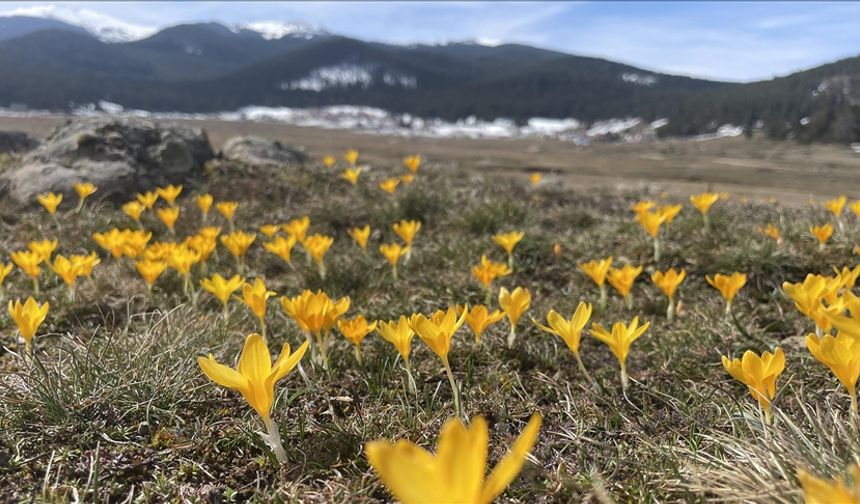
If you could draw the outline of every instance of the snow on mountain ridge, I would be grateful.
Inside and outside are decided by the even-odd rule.
[[[299,90],[319,92],[331,88],[342,88],[354,86],[360,86],[366,89],[374,83],[374,65],[339,64],[339,65],[316,68],[308,75],[300,79],[279,83],[278,88],[284,90]],[[382,76],[382,84],[392,87],[398,86],[413,89],[417,87],[417,79],[413,76],[406,75],[386,70]]]
[[[255,32],[267,40],[276,40],[288,36],[309,39],[318,36],[330,35],[327,31],[318,26],[314,26],[299,22],[258,21],[239,25],[232,29],[233,31],[246,30]]]
[[[64,5],[46,4],[38,4],[24,7],[20,7],[6,11],[0,12],[0,16],[4,17],[19,16],[26,16],[53,19],[83,28],[102,41],[111,43],[126,42],[143,39],[157,32],[156,27],[135,24],[86,8],[76,8]]]

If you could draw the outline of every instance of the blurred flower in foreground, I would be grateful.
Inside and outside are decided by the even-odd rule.
[[[386,440],[371,441],[365,445],[365,453],[372,467],[395,497],[404,504],[431,503],[455,503],[488,504],[495,500],[517,476],[529,452],[536,442],[542,421],[540,414],[535,413],[509,451],[485,478],[488,449],[488,430],[486,421],[481,417],[475,417],[468,428],[458,419],[451,419],[446,422],[440,434],[435,455],[407,441],[400,440],[393,444]]]
[[[831,480],[819,478],[802,469],[797,469],[797,477],[802,486],[805,504],[860,504],[860,465],[854,464],[849,469],[852,481],[851,486],[847,485],[842,477],[837,477]]]
[[[741,359],[730,359],[726,356],[722,356],[722,363],[727,372],[734,378],[747,386],[751,394],[765,413],[766,420],[768,424],[772,423],[771,402],[775,396],[776,380],[785,368],[785,357],[781,348],[777,347],[774,353],[766,352],[760,355],[748,350]]]
[[[308,343],[303,343],[295,352],[291,352],[289,344],[284,344],[277,360],[273,364],[264,338],[255,333],[247,337],[238,365],[235,370],[217,362],[211,353],[206,357],[198,357],[197,361],[204,374],[217,384],[240,392],[247,402],[260,416],[267,430],[267,434],[262,436],[272,449],[280,463],[286,463],[287,457],[281,442],[278,426],[270,416],[273,403],[276,383],[289,374],[299,362],[307,349]]]

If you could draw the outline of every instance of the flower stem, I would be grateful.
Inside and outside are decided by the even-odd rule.
[[[411,369],[411,364],[409,359],[405,359],[404,362],[405,362],[404,367],[407,377],[407,391],[409,394],[416,395],[417,393],[417,385],[412,374]]]
[[[626,365],[624,362],[620,362],[620,366],[621,370],[620,374],[621,378],[622,390],[625,394],[627,392],[629,385],[629,379],[628,374],[626,369]]]
[[[443,357],[443,362],[446,372],[449,381],[452,389],[453,398],[455,410],[455,414],[458,418],[462,418],[462,414],[459,394],[459,390],[453,375],[448,359]]]
[[[39,281],[38,277],[34,277],[32,278],[33,286],[34,296],[39,296],[40,294],[40,290]]]
[[[674,299],[670,297],[668,300],[667,315],[667,320],[671,322],[674,318],[675,310],[675,304]]]
[[[850,407],[851,413],[854,418],[858,418],[858,400],[857,393],[856,389],[850,393]]]
[[[655,262],[659,261],[661,257],[661,254],[660,241],[658,237],[654,237],[653,244],[654,254],[654,258]]]
[[[357,346],[354,346],[354,353],[359,366],[363,366],[363,357],[362,352],[359,346],[355,345]]]
[[[513,348],[516,340],[516,324],[509,320],[510,324],[510,332],[507,340],[507,344],[508,348]]]
[[[281,440],[278,426],[271,417],[263,419],[266,427],[267,433],[263,438],[273,451],[279,463],[282,464],[286,463],[288,459]]]
[[[597,384],[592,377],[588,372],[583,363],[580,354],[577,352],[575,352],[574,355],[580,370],[586,378],[597,391],[598,389]]]
[[[625,300],[626,306],[628,310],[632,310],[633,308],[633,298],[632,294],[628,293],[624,298]]]
[[[599,303],[599,307],[601,311],[604,311],[606,308],[608,298],[608,294],[607,289],[605,284],[601,284],[599,287],[600,292]]]

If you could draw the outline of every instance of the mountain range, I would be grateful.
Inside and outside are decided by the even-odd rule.
[[[573,118],[586,123],[614,118],[637,117],[649,122],[660,120],[659,135],[682,136],[712,132],[725,123],[741,126],[751,133],[759,129],[771,137],[815,141],[857,141],[860,137],[860,57],[850,58],[771,80],[741,84],[670,75],[616,62],[516,44],[488,46],[472,42],[402,46],[358,40],[299,25],[261,23],[232,28],[215,22],[171,26],[140,40],[117,41],[116,33],[95,33],[69,23],[47,18],[15,16],[0,18],[0,107],[64,110],[105,100],[131,109],[204,113],[234,110],[249,105],[276,107],[314,107],[344,104],[378,107],[394,113],[449,120],[471,117],[490,120],[501,117],[523,122],[533,117]]]

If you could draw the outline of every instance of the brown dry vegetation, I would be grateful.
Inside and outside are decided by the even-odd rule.
[[[733,199],[713,207],[711,234],[702,231],[701,218],[688,204],[665,237],[664,258],[653,264],[650,242],[633,220],[629,206],[642,197],[660,198],[658,188],[574,190],[554,183],[555,175],[533,190],[524,177],[501,176],[470,157],[454,162],[440,154],[449,143],[351,135],[348,143],[309,148],[313,156],[367,143],[373,167],[354,189],[317,164],[298,171],[275,167],[259,171],[225,163],[195,190],[241,202],[236,225],[249,231],[308,213],[312,231],[335,235],[325,280],[297,252],[295,273],[255,243],[249,255],[250,277],[261,276],[281,295],[295,295],[306,287],[353,299],[349,314],[384,319],[485,299],[468,270],[485,253],[504,259],[490,234],[520,228],[527,234],[516,250],[516,271],[497,285],[529,287],[535,300],[520,324],[518,346],[505,348],[506,324],[493,325],[478,347],[464,328],[455,338],[450,361],[462,388],[466,415],[484,415],[490,424],[491,461],[497,460],[534,410],[543,412],[545,422],[532,456],[501,502],[698,502],[707,500],[798,501],[795,467],[806,467],[821,475],[839,474],[857,455],[857,426],[847,421],[847,399],[827,371],[807,354],[800,337],[812,328],[779,290],[783,280],[799,281],[809,272],[829,273],[830,266],[855,265],[859,223],[855,219],[820,253],[806,227],[829,219],[823,210]],[[237,394],[215,386],[201,375],[194,358],[208,352],[232,364],[256,320],[236,302],[226,323],[215,300],[202,292],[196,308],[183,299],[179,278],[167,272],[149,299],[130,262],[104,258],[91,283],[84,283],[74,304],[54,278],[43,282],[52,311],[35,340],[35,359],[22,358],[10,318],[0,316],[0,501],[230,501],[375,502],[390,498],[361,455],[364,441],[380,438],[406,439],[431,447],[443,421],[453,413],[450,389],[437,359],[417,337],[413,343],[418,395],[406,396],[394,349],[374,334],[365,340],[366,365],[358,366],[346,341],[335,344],[331,373],[308,367],[310,387],[295,372],[280,384],[273,414],[280,426],[291,463],[279,468],[258,435],[260,421]],[[634,288],[635,310],[627,311],[617,297],[593,319],[605,325],[639,315],[653,325],[635,344],[628,361],[633,382],[626,396],[620,392],[617,364],[607,348],[587,336],[583,342],[583,361],[601,386],[596,392],[581,378],[571,354],[559,339],[538,331],[527,317],[542,318],[551,307],[568,314],[580,300],[596,301],[597,291],[575,262],[609,256],[647,268]],[[0,208],[4,256],[37,238],[59,238],[61,254],[97,249],[91,233],[132,224],[115,207],[90,204],[81,216],[63,213],[59,227],[37,208],[22,211],[3,202]],[[777,344],[787,350],[787,369],[779,382],[776,426],[765,432],[746,388],[730,380],[720,364],[720,355],[772,349]],[[422,220],[412,259],[401,267],[401,281],[393,282],[377,245],[396,239],[390,225],[403,218]],[[682,310],[674,323],[666,322],[664,301],[647,276],[670,266],[687,268],[689,278],[681,287]],[[705,283],[704,274],[747,271],[751,278],[735,302],[735,319],[726,322],[718,293]],[[414,183],[389,197],[375,186],[383,177],[401,172],[399,156],[424,148],[430,160]],[[272,299],[268,308],[272,345],[302,342],[303,336]],[[182,198],[178,236],[194,233],[200,222],[192,198]],[[345,233],[349,227],[367,223],[373,227],[369,257],[361,253]],[[17,271],[7,280],[6,299],[29,296],[30,282]],[[754,228],[768,222],[781,227],[786,243],[778,248]],[[208,271],[233,274],[234,264],[222,247]],[[159,241],[172,239],[151,213],[144,220]],[[742,149],[735,141],[707,144],[707,148]],[[553,243],[561,243],[562,257],[553,256]]]

